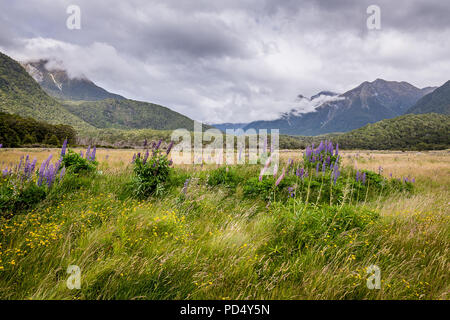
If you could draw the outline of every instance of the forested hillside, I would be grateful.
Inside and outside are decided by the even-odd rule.
[[[104,129],[114,128],[127,130],[132,129],[174,130],[180,128],[185,128],[189,130],[193,130],[193,120],[167,108],[159,105],[126,99],[121,100],[113,99],[105,99],[107,100],[83,102],[65,102],[66,108],[72,113],[76,115],[94,127]]]
[[[65,124],[70,125],[78,129],[89,129],[91,126],[64,108],[60,103],[43,91],[36,81],[31,77],[19,63],[4,54],[0,53],[0,111],[19,115],[25,117],[31,117],[37,120],[44,121],[53,124]]]
[[[76,131],[71,126],[65,125],[52,125],[45,122],[37,121],[31,118],[24,118],[20,116],[0,112],[0,144],[4,147],[16,147],[37,144],[43,144],[56,146],[61,145],[65,138],[71,143],[75,143],[76,139]]]

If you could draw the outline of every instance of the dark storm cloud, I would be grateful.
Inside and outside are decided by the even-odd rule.
[[[0,49],[19,59],[50,57],[62,62],[72,75],[85,75],[106,88],[126,96],[162,104],[200,120],[239,122],[273,117],[296,106],[295,97],[299,94],[310,96],[321,90],[344,91],[364,81],[379,78],[408,81],[418,86],[437,85],[444,83],[450,73],[450,45],[447,40],[450,35],[450,1],[422,0],[379,1],[375,0],[302,0],[230,0],[224,1],[198,0],[194,1],[174,0],[154,1],[134,0],[14,1],[0,0]],[[82,17],[82,30],[73,31],[66,28],[66,7],[71,4],[80,5]],[[370,31],[366,28],[367,7],[373,4],[381,8],[382,30]]]

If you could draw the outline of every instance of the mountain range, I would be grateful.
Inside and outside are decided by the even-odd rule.
[[[294,108],[290,112],[282,114],[278,119],[269,121],[255,121],[247,124],[243,129],[280,129],[280,134],[301,135],[317,135],[335,132],[346,132],[380,120],[392,118],[405,114],[419,99],[432,92],[435,88],[429,87],[421,89],[406,82],[387,81],[382,79],[378,79],[372,82],[364,82],[359,86],[340,95],[330,92],[322,92],[312,97],[311,101],[325,95],[332,98],[315,107],[314,111],[304,113]],[[300,95],[297,99],[309,99]]]
[[[37,60],[20,64],[6,55],[0,53],[0,111],[32,118],[54,124],[68,124],[78,130],[112,129],[127,130],[140,129],[171,130],[179,128],[193,129],[193,120],[170,109],[156,104],[131,100],[103,89],[85,77],[71,78],[65,70],[49,67],[48,60]],[[269,121],[256,121],[249,123],[229,123],[212,125],[222,130],[228,129],[280,129],[280,134],[311,136],[339,132],[347,132],[384,119],[388,119],[409,113],[433,113],[450,114],[450,81],[438,88],[430,87],[420,89],[406,82],[387,81],[382,79],[378,79],[372,82],[364,82],[355,88],[341,94],[323,90],[309,98],[298,94],[294,107],[290,111],[282,114],[278,119]]]
[[[60,68],[47,68],[49,61],[45,59],[40,60],[21,63],[25,69],[44,90],[51,96],[64,100],[81,100],[94,101],[106,99],[111,99],[124,100],[125,98],[119,95],[111,93],[100,87],[91,81],[84,77],[70,77],[66,71]]]
[[[450,114],[450,80],[442,86],[436,89],[430,93],[421,98],[418,102],[407,111],[407,113],[421,114],[426,113],[431,113]]]
[[[53,124],[65,124],[73,126],[76,130],[91,130],[109,128],[117,128],[126,130],[143,128],[161,130],[173,130],[179,128],[193,129],[193,120],[168,108],[155,104],[130,100],[102,89],[86,78],[70,78],[65,70],[48,70],[46,59],[33,62],[19,63],[6,55],[0,52],[0,111],[25,117],[30,117]]]

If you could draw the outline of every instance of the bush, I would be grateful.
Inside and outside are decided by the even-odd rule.
[[[91,173],[96,171],[98,163],[94,160],[94,161],[89,160],[82,157],[78,154],[70,150],[69,150],[67,154],[63,157],[62,163],[66,169],[73,173],[77,174],[82,173]]]
[[[154,193],[161,194],[165,188],[165,184],[168,180],[172,170],[170,163],[165,152],[164,154],[159,150],[154,150],[151,158],[148,158],[148,154],[142,159],[139,155],[134,162],[134,175],[132,183],[132,187],[134,195],[139,198],[145,198]]]
[[[4,180],[0,186],[0,211],[2,216],[6,216],[11,215],[21,210],[28,209],[33,207],[40,202],[45,199],[47,194],[45,186],[38,187],[35,183],[32,182],[25,184],[19,188],[14,188],[14,186],[6,180]]]

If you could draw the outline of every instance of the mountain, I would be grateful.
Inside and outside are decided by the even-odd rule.
[[[120,100],[125,98],[119,95],[111,93],[100,87],[91,81],[83,77],[77,78],[71,78],[65,70],[55,68],[50,70],[47,67],[49,61],[44,59],[35,61],[25,62],[22,64],[26,70],[40,85],[48,94],[62,100],[81,100],[94,101],[112,98]]]
[[[339,94],[329,91],[322,91],[320,92],[315,95],[311,96],[310,100],[313,100],[319,98],[321,96],[329,96],[331,97],[339,95]]]
[[[369,123],[373,123],[384,119],[396,117],[403,114],[409,108],[417,102],[427,91],[418,88],[406,82],[397,82],[378,79],[372,82],[365,82],[353,89],[343,94],[336,96],[332,96],[329,101],[326,101],[311,112],[306,113],[292,112],[288,114],[284,114],[278,119],[271,121],[256,121],[247,125],[245,129],[253,128],[258,129],[280,129],[280,133],[284,134],[299,135],[316,135],[334,132],[346,132],[363,126]]]
[[[445,149],[450,147],[450,116],[434,113],[417,115],[413,114],[409,114],[391,119],[383,120],[373,124],[369,124],[361,128],[333,137],[333,141],[338,142],[340,147],[348,149],[357,149],[385,150],[394,149],[398,150],[403,149],[415,150],[438,149]]]
[[[25,117],[31,117],[40,121],[45,121],[52,124],[64,124],[73,126],[76,130],[98,129],[109,128],[126,130],[139,129],[172,130],[179,128],[185,128],[193,131],[193,120],[167,108],[159,105],[126,99],[118,95],[112,94],[97,86],[87,79],[69,79],[67,74],[64,70],[54,71],[45,71],[45,60],[26,64],[29,74],[22,65],[0,52],[0,111]],[[54,96],[65,99],[70,98],[75,99],[61,102],[47,94],[44,89]],[[93,101],[81,101],[77,99],[93,99]],[[40,85],[35,80],[39,81]]]
[[[222,123],[220,124],[212,124],[211,126],[216,128],[224,132],[228,129],[234,129],[232,130],[241,129],[248,125],[248,123]]]
[[[70,125],[78,129],[90,129],[92,127],[77,116],[71,113],[63,107],[60,103],[43,91],[39,85],[25,70],[18,62],[0,52],[0,111],[25,117],[31,117],[37,120],[47,122],[53,124],[63,124]]]
[[[431,112],[450,115],[450,80],[442,86],[436,89],[430,93],[421,98],[418,102],[407,111],[407,113],[421,114],[422,113],[431,113]]]
[[[186,128],[192,132],[194,123],[193,120],[170,109],[156,104],[125,99],[107,99],[99,101],[65,101],[65,108],[75,115],[76,115],[94,127],[104,129],[124,129],[122,130],[137,129],[172,130],[180,128]]]

